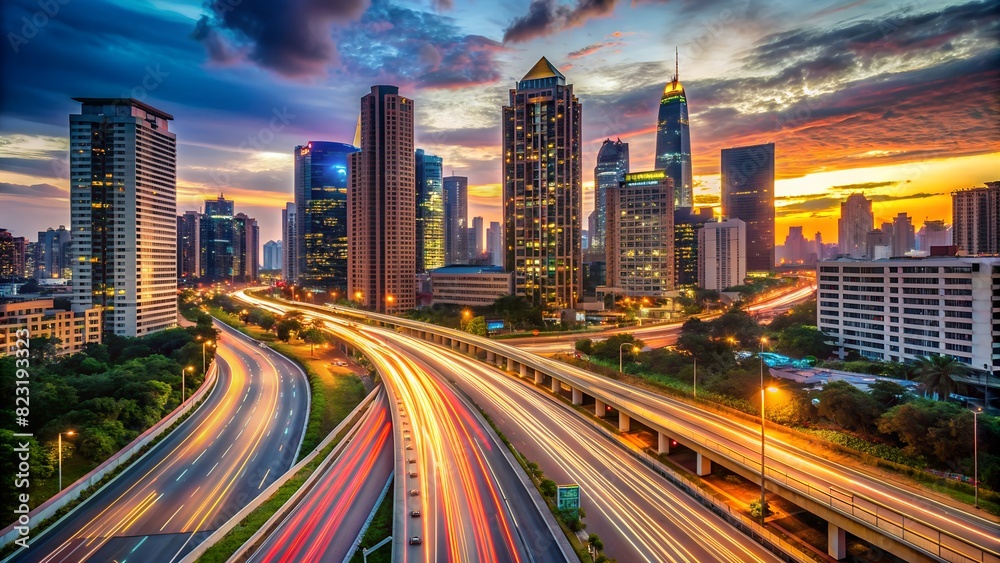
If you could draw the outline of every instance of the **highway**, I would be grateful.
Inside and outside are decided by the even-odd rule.
[[[113,483],[78,507],[69,517],[34,540],[28,549],[15,553],[12,560],[46,563],[67,561],[134,562],[157,561],[176,562],[283,473],[293,464],[302,439],[309,401],[308,382],[298,366],[225,325],[216,323],[223,333],[217,353],[218,384],[202,406],[146,456],[118,477]]]
[[[323,318],[326,328],[363,352],[378,368],[395,409],[397,450],[394,545],[394,561],[487,561],[553,563],[564,561],[549,530],[546,517],[537,510],[529,493],[504,454],[505,446],[471,404],[447,383],[446,378],[426,364],[400,350],[391,331],[374,331],[366,326],[355,326],[333,315],[302,308],[305,319]],[[233,297],[270,310],[281,311],[291,306],[266,301],[238,292]],[[419,538],[419,543],[411,543],[411,538]]]
[[[449,373],[459,387],[483,408],[522,454],[539,465],[548,477],[560,484],[573,483],[581,486],[588,532],[598,533],[604,543],[606,553],[620,561],[676,562],[695,561],[778,561],[775,557],[750,538],[738,532],[709,510],[619,448],[608,444],[592,424],[553,398],[512,377],[467,357],[422,341],[388,331],[394,347],[408,354],[422,358],[439,372]]]
[[[674,345],[680,333],[683,322],[671,322],[631,328],[611,328],[593,332],[505,339],[505,343],[536,354],[552,354],[562,352],[572,352],[576,341],[585,338],[599,341],[616,334],[628,333],[643,341],[646,345],[655,348]],[[788,291],[778,292],[775,296],[747,306],[746,310],[750,312],[771,315],[783,313],[792,307],[811,298],[815,292],[815,284],[810,284],[797,287]],[[710,319],[719,315],[712,315],[703,319]]]
[[[328,464],[311,489],[266,540],[249,560],[255,562],[313,561],[343,561],[350,554],[353,543],[376,505],[387,482],[394,472],[393,441],[390,406],[386,394],[381,392],[363,419],[358,422],[348,443],[333,462]]]

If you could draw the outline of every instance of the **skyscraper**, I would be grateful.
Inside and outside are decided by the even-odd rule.
[[[674,209],[674,268],[677,286],[689,286],[698,284],[697,269],[699,251],[698,240],[698,231],[709,221],[713,219],[713,210],[709,207],[683,207]]]
[[[606,190],[610,188],[617,188],[629,171],[629,154],[628,143],[623,143],[620,139],[613,141],[606,139],[603,143],[598,155],[594,173],[595,193],[594,224],[590,232],[589,247],[595,250],[604,248],[606,215]]]
[[[935,246],[950,246],[952,243],[952,232],[950,227],[942,220],[926,221],[916,235],[916,249],[926,252],[930,252],[931,248]]]
[[[986,182],[986,187],[973,188],[952,192],[953,222],[952,232],[953,244],[968,254],[1000,254],[1000,181]]]
[[[516,293],[526,296],[531,304],[573,309],[581,294],[583,266],[581,244],[582,199],[581,134],[582,108],[566,78],[543,56],[509,93],[509,105],[503,107],[503,200],[505,224],[506,270],[514,272]]]
[[[272,271],[282,269],[283,255],[283,242],[271,240],[263,244],[263,262],[262,269]]]
[[[655,153],[655,169],[666,170],[669,177],[674,180],[675,190],[675,208],[693,207],[691,145],[687,101],[684,89],[679,80],[679,68],[675,60],[675,73],[671,81],[666,84],[659,104]]]
[[[872,201],[868,199],[861,193],[853,193],[841,204],[840,217],[838,223],[838,240],[839,254],[860,259],[865,256],[866,246],[866,236],[874,227],[874,217],[872,209]]]
[[[471,234],[470,241],[470,251],[474,256],[476,258],[481,258],[486,249],[485,246],[485,239],[484,218],[480,216],[472,217],[472,225],[470,230]]]
[[[234,278],[245,283],[253,282],[259,275],[259,226],[257,221],[243,213],[237,213],[234,218],[233,224],[234,236]]]
[[[293,282],[298,279],[298,257],[297,212],[294,202],[287,202],[285,209],[282,210],[282,280]]]
[[[803,234],[803,226],[791,226],[784,242],[784,257],[786,262],[793,264],[803,264],[807,262],[809,251],[809,245]]]
[[[414,167],[414,101],[399,95],[396,86],[377,85],[361,99],[361,151],[350,156],[350,188],[348,200],[349,230],[349,264],[348,293],[367,307],[380,312],[393,313],[415,308],[416,244],[415,246],[416,198]]]
[[[721,291],[734,286],[743,284],[747,274],[746,255],[746,223],[738,219],[729,219],[721,221],[710,221],[698,232],[699,240],[698,275],[700,286],[705,289]]]
[[[626,295],[633,296],[663,297],[675,287],[674,258],[674,197],[672,181],[662,170],[626,174],[619,187],[607,190],[606,256],[607,260],[607,285]]]
[[[124,336],[139,336],[176,326],[176,137],[169,129],[171,115],[134,99],[108,98],[73,98],[81,104],[81,113],[70,115],[70,189],[73,260],[73,311],[82,312],[97,305],[102,308],[104,332]]]
[[[67,278],[71,276],[71,233],[61,224],[58,230],[50,228],[45,231],[39,231],[35,251],[35,266],[33,274],[36,279],[51,278]]]
[[[892,256],[895,257],[903,256],[908,252],[914,249],[915,245],[915,230],[912,222],[905,212],[899,214],[893,219],[892,228]]]
[[[468,263],[470,253],[467,240],[468,203],[467,205],[468,181],[467,177],[453,175],[443,179],[444,193],[444,217],[445,259],[447,265]]]
[[[177,216],[177,277],[181,280],[190,280],[199,278],[201,274],[201,250],[200,237],[201,215],[196,211],[187,211],[182,215]]]
[[[486,239],[487,237],[487,251],[490,255],[491,259],[491,265],[502,267],[505,254],[503,250],[503,234],[501,222],[490,222],[490,226],[487,230]]]
[[[234,236],[233,222],[235,213],[233,200],[228,200],[221,194],[215,199],[206,199],[204,213],[201,218],[200,225],[200,245],[201,279],[210,282],[228,281],[233,279],[235,262],[234,257],[236,243]]]
[[[23,277],[25,268],[27,248],[27,240],[23,237],[14,237],[13,234],[6,229],[0,229],[0,279],[11,279]]]
[[[311,141],[305,145],[295,147],[294,178],[296,217],[296,279],[308,284],[331,288],[346,289],[347,267],[347,223],[348,157],[359,149],[347,143],[320,141]]]
[[[416,216],[416,244],[417,272],[422,273],[445,266],[445,226],[443,180],[442,157],[426,154],[423,149],[417,149],[415,156]]]
[[[740,219],[746,223],[746,266],[748,271],[771,271],[774,267],[775,216],[774,199],[774,167],[775,147],[773,143],[723,149],[721,158],[722,210],[723,217]]]

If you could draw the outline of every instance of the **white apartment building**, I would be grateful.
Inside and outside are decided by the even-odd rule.
[[[464,306],[491,306],[497,299],[514,293],[514,273],[505,272],[502,267],[492,266],[470,266],[456,265],[436,269],[429,272],[434,304],[450,304]]]
[[[123,336],[139,336],[176,326],[177,257],[176,252],[176,137],[167,128],[173,116],[134,99],[102,98],[74,98],[82,104],[80,114],[70,114],[70,176],[73,288],[73,310],[79,312],[98,306],[103,310],[105,332]]]
[[[855,350],[867,358],[891,361],[911,361],[918,357],[939,354],[951,356],[977,370],[992,366],[995,372],[1000,366],[1000,257],[946,257],[820,261],[817,266],[818,290],[818,328],[836,340],[841,357],[849,350]]]
[[[720,291],[730,287],[743,284],[747,274],[746,223],[739,219],[728,219],[721,221],[708,221],[698,232],[698,284],[705,289]]]

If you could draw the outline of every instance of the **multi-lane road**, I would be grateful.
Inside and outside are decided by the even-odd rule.
[[[328,464],[306,495],[270,535],[249,560],[258,562],[343,561],[350,554],[355,540],[360,533],[393,472],[393,438],[390,405],[383,391],[353,430],[346,445],[333,462]]]
[[[537,508],[544,505],[506,452],[505,447],[472,404],[447,382],[452,370],[447,366],[431,366],[397,346],[393,331],[374,332],[334,316],[303,309],[306,320],[321,319],[327,329],[363,352],[377,367],[386,387],[394,413],[396,443],[394,561],[487,561],[553,563],[567,560],[559,546],[566,546],[565,539],[555,540],[552,531],[559,533],[552,515]],[[279,313],[293,306],[265,301],[239,292],[235,297]],[[312,527],[296,530],[300,534],[314,534]]]
[[[182,557],[293,465],[301,442],[308,409],[309,393],[306,378],[297,365],[220,323],[223,332],[216,358],[218,377],[216,387],[197,411],[144,457],[46,533],[35,539],[28,549],[15,553],[12,560],[48,563],[67,561],[134,562],[152,561],[173,562]]]

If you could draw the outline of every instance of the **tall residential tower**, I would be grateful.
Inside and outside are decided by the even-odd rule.
[[[853,193],[841,204],[840,217],[838,223],[838,240],[839,254],[855,258],[863,258],[866,253],[866,234],[874,229],[874,217],[872,209],[872,201],[868,199],[861,193]]]
[[[503,107],[503,202],[505,222],[506,269],[514,273],[516,293],[523,295],[533,304],[572,309],[581,295],[583,267],[581,245],[582,199],[581,127],[582,115],[581,105],[563,75],[543,56],[509,93],[509,105]]]

